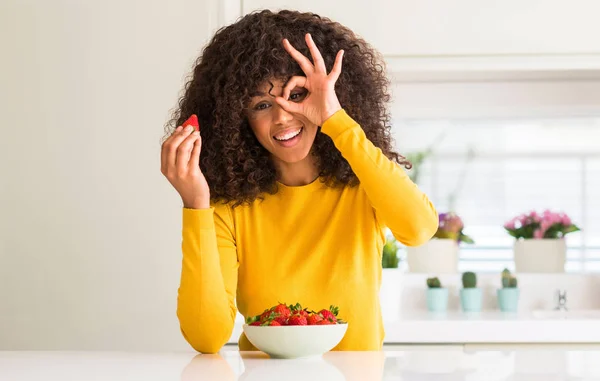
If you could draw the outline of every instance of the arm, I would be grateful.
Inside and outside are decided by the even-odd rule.
[[[238,265],[232,214],[226,206],[219,205],[205,209],[183,209],[182,251],[183,255],[180,286],[178,290],[177,311],[181,332],[188,343],[196,350],[203,353],[217,353],[231,336],[237,311],[235,304]]]
[[[395,237],[402,243],[408,246],[417,246],[423,244],[434,235],[438,227],[438,214],[428,197],[423,193],[398,164],[390,160],[368,139],[360,126],[342,109],[334,114],[323,123],[321,131],[331,137],[335,145],[347,161],[358,178],[374,208],[377,220],[390,229]]]

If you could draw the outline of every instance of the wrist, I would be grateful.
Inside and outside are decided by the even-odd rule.
[[[183,207],[187,209],[206,209],[210,208],[210,199],[208,198],[202,198],[198,199],[189,201],[183,200]]]
[[[326,121],[332,116],[336,113],[342,109],[340,105],[339,104],[337,105],[327,109],[322,115],[322,120],[321,125]]]

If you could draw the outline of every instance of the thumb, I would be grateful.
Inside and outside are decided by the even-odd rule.
[[[281,107],[286,111],[290,113],[302,114],[303,109],[302,105],[298,103],[292,102],[286,100],[282,97],[276,97],[275,101],[276,101],[279,106]]]

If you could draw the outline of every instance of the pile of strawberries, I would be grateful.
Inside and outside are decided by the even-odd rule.
[[[317,312],[302,308],[299,302],[294,305],[287,305],[284,303],[280,303],[270,308],[265,310],[262,314],[246,318],[246,323],[253,326],[277,326],[308,325],[323,325],[342,324],[345,322],[337,317],[340,308],[334,306],[330,306],[329,310],[323,309]]]

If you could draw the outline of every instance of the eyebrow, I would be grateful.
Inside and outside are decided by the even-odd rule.
[[[250,97],[253,98],[251,97],[262,96],[271,95],[273,94],[268,94],[264,92],[257,90],[249,94]],[[293,91],[297,89],[302,88],[298,86],[297,86],[290,90]]]

